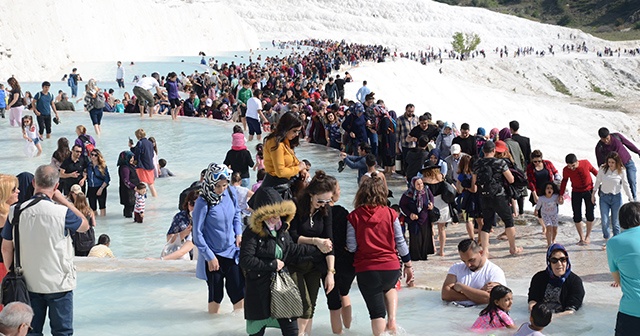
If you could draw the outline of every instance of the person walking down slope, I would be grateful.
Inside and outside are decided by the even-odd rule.
[[[639,155],[640,155],[640,150],[630,141],[620,133],[611,133],[606,127],[601,127],[598,132],[600,139],[596,146],[596,152],[597,164],[600,166],[606,163],[607,155],[611,152],[615,152],[619,154],[626,171],[627,177],[633,197],[634,201],[637,200],[637,188],[636,184],[637,178],[636,174],[637,170],[635,164],[630,155],[629,150]]]

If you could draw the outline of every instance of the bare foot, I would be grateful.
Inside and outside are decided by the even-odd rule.
[[[583,241],[585,240],[581,240],[576,244],[580,246],[584,246],[587,244]]]
[[[506,232],[504,232],[499,235],[497,237],[498,240],[508,240],[508,238],[506,234]]]
[[[590,244],[590,240],[591,239],[587,238],[585,239],[584,240],[584,245],[589,245]]]
[[[516,246],[515,251],[510,250],[510,254],[513,256],[516,256],[523,252],[523,248],[521,247],[517,247]]]
[[[395,320],[390,320],[387,322],[386,331],[393,335],[395,335],[397,330],[397,328]]]
[[[444,257],[445,255],[444,251],[441,250],[438,254],[439,256]]]

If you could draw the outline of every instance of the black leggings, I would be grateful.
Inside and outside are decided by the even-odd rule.
[[[239,266],[235,262],[235,260],[218,256],[216,256],[220,267],[218,271],[209,272],[208,265],[205,265],[206,268],[207,282],[209,293],[208,302],[212,302],[221,303],[224,296],[224,292],[223,290],[225,287],[227,292],[233,305],[235,304],[244,298],[244,277]]]
[[[292,319],[283,319],[277,319],[283,336],[298,336],[298,329],[297,318]],[[265,332],[266,327],[263,327],[260,331],[254,334],[251,334],[251,336],[263,336]]]
[[[97,206],[99,203],[99,209],[106,209],[107,189],[108,188],[104,188],[102,192],[101,196],[97,196],[97,191],[98,191],[100,187],[88,187],[87,193],[87,197],[89,202],[89,204],[92,210],[95,211],[98,209]]]
[[[354,269],[349,270],[351,271],[342,270],[338,270],[334,277],[335,285],[332,291],[326,294],[327,303],[329,310],[337,310],[342,308],[341,296],[348,296],[353,281],[355,277]],[[324,277],[322,281],[324,285]]]
[[[358,286],[366,304],[369,314],[371,320],[378,318],[386,318],[386,308],[384,298],[385,294],[390,290],[394,288],[400,276],[400,270],[391,270],[389,271],[369,271],[358,273],[357,272]]]

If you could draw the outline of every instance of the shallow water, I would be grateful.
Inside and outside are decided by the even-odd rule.
[[[111,248],[120,260],[78,260],[78,287],[75,293],[75,326],[77,335],[158,335],[184,333],[199,335],[244,335],[244,316],[227,313],[210,317],[206,312],[206,283],[194,277],[195,262],[169,262],[141,260],[150,257],[158,258],[165,241],[165,234],[177,209],[178,194],[198,178],[199,172],[211,162],[221,163],[230,147],[232,123],[181,117],[177,122],[161,115],[153,118],[106,113],[103,120],[103,135],[97,139],[99,149],[104,153],[113,179],[108,191],[107,216],[97,220],[96,234],[108,233],[112,240]],[[144,224],[136,224],[122,216],[122,208],[119,202],[116,160],[119,152],[128,149],[127,141],[139,127],[158,140],[160,158],[168,160],[167,167],[178,176],[157,180],[156,185],[160,197],[148,199]],[[442,305],[439,293],[417,289],[402,289],[399,293],[400,305],[397,317],[401,335],[449,335],[474,334],[468,330],[481,308],[459,308]],[[61,116],[62,124],[53,126],[53,138],[43,142],[44,154],[37,158],[26,158],[22,151],[24,142],[18,129],[10,128],[5,118],[0,124],[0,172],[12,174],[34,170],[39,164],[48,164],[59,136],[66,136],[72,143],[75,139],[75,126],[82,124],[93,134],[88,114],[84,112],[63,112]],[[588,304],[574,316],[560,318],[544,330],[547,335],[603,335],[612,334],[620,291],[600,288],[586,282]],[[312,170],[322,169],[337,177],[342,187],[341,204],[349,209],[357,188],[356,171],[349,169],[337,174],[338,151],[304,144],[295,150],[299,158],[309,159],[313,163]],[[135,62],[140,72],[161,72],[201,69],[198,57],[185,57],[185,64],[177,58],[159,58],[150,62]],[[518,325],[528,320],[525,294],[529,279],[511,279],[509,270],[505,268],[510,287],[514,292],[515,303],[511,315]],[[102,88],[117,87],[111,78],[115,70],[115,62],[77,64],[85,79],[97,77]],[[353,284],[354,323],[347,335],[370,335],[370,325],[364,302]],[[320,294],[313,335],[330,335],[330,326],[324,296]],[[70,92],[65,82],[52,82],[52,93],[59,89]],[[23,83],[23,90],[39,91],[41,83]],[[231,304],[224,300],[223,312],[231,312]],[[482,334],[508,335],[507,330]],[[252,154],[257,140],[247,144]],[[116,96],[120,97],[125,90],[116,90]],[[270,330],[267,335],[277,335],[278,331]],[[132,85],[127,83],[127,91],[131,92]],[[251,170],[252,184],[256,174]],[[135,73],[127,71],[129,79]],[[401,194],[396,194],[395,203]]]

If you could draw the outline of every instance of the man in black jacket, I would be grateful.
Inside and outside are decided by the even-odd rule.
[[[530,139],[527,137],[522,136],[518,133],[519,127],[519,121],[514,120],[509,123],[510,130],[512,134],[512,139],[517,142],[520,146],[523,156],[524,154],[525,161],[527,165],[530,163],[531,150]]]

